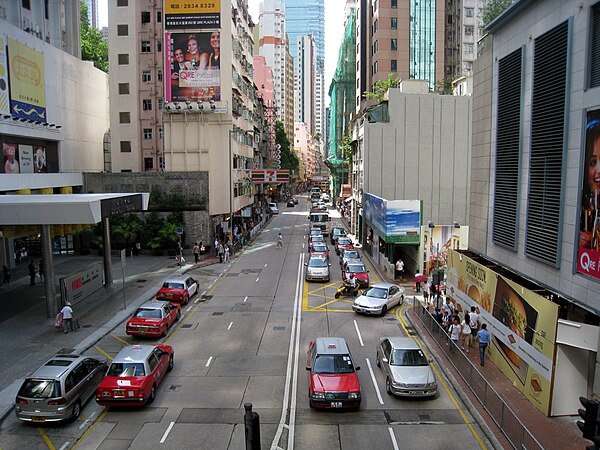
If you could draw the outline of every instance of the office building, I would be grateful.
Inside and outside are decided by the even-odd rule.
[[[325,13],[324,0],[284,0],[286,12],[286,29],[290,42],[290,51],[292,55],[296,55],[298,39],[303,36],[312,34],[314,38],[316,49],[317,70],[324,71],[325,47]]]
[[[314,37],[310,35],[298,37],[296,44],[297,51],[295,60],[294,85],[295,99],[294,103],[295,107],[295,121],[304,123],[311,135],[315,136],[315,106],[316,84],[316,51]]]

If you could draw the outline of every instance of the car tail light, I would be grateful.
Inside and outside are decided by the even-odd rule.
[[[28,402],[25,398],[19,397],[16,398],[16,403],[19,404],[28,404]]]
[[[139,389],[137,394],[138,398],[144,398],[145,394],[144,389]]]
[[[63,405],[67,403],[67,400],[64,398],[57,398],[59,399],[50,400],[48,401],[48,405]]]

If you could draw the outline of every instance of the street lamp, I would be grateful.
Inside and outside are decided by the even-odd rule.
[[[233,166],[232,143],[232,137],[235,130],[229,130],[229,165],[229,199],[230,203],[229,208],[230,216],[229,231],[232,237],[232,244],[233,242]]]

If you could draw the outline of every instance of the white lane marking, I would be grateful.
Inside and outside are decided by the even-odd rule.
[[[207,293],[206,289],[203,293],[202,291],[201,297],[202,297]]]
[[[70,443],[70,441],[66,441],[68,442],[64,442],[66,443],[62,445],[64,446],[60,447],[60,449],[58,450],[65,450],[67,447],[68,449],[68,447]]]
[[[92,423],[96,414],[96,412],[93,412],[92,414],[83,421],[79,427],[79,429],[83,429],[85,427],[90,423]]]
[[[255,281],[258,282],[260,278],[259,276],[258,279],[257,277]]]
[[[304,250],[305,245],[303,242],[302,247]]]
[[[244,302],[247,302],[248,297],[247,295],[244,299]]]
[[[170,422],[169,426],[168,427],[162,437],[160,441],[161,444],[163,444],[167,438],[170,432],[173,427],[175,422]]]
[[[399,450],[399,449],[394,433],[392,428],[390,427],[388,427],[388,429],[393,446],[395,450]]]
[[[361,334],[356,320],[354,320],[354,324],[359,340],[361,346],[364,346],[364,342],[363,342]]]
[[[266,263],[265,262],[264,267],[267,267],[268,263]]]
[[[209,358],[205,366],[205,367],[209,367],[211,363],[211,362],[213,359],[212,355],[210,358],[209,356]]]
[[[186,311],[189,312],[193,307],[194,306],[189,306]]]
[[[232,323],[231,321],[228,327],[228,330],[230,330],[233,325],[233,321]]]
[[[372,366],[371,365],[369,358],[366,358],[367,365],[369,370],[374,387],[375,388],[378,399],[381,405],[384,405],[384,402],[377,384]]]

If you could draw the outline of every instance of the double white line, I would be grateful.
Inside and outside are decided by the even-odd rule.
[[[294,446],[295,418],[297,398],[296,395],[297,390],[299,349],[300,332],[302,304],[303,270],[304,253],[301,253],[299,259],[292,322],[290,334],[290,342],[289,349],[281,419],[270,450],[292,450]],[[280,443],[284,429],[288,429],[287,447],[281,447]],[[289,406],[289,419],[288,416],[288,404]]]

